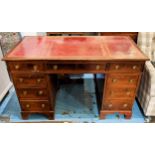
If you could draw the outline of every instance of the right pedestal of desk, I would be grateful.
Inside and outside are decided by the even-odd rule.
[[[130,119],[132,115],[132,109],[136,94],[139,84],[144,65],[144,62],[132,61],[134,62],[112,62],[107,64],[106,69],[106,73],[104,85],[104,89],[103,94],[101,107],[100,114],[100,118],[103,119],[104,119],[107,114],[112,114],[117,112],[124,115],[126,119]]]

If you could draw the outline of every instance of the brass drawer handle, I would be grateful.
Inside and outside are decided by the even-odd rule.
[[[96,70],[99,70],[100,69],[100,65],[96,65]]]
[[[128,91],[125,93],[129,96],[131,93],[132,92]]]
[[[112,106],[112,104],[109,104],[108,107],[111,108]]]
[[[23,91],[23,95],[27,95],[27,91]]]
[[[129,79],[129,83],[133,83],[133,79]]]
[[[37,83],[40,83],[41,81],[40,77],[38,80],[37,78]]]
[[[112,82],[115,83],[117,82],[117,79],[112,79]]]
[[[15,69],[17,70],[21,67],[19,65],[15,65]]]
[[[38,93],[38,95],[43,95],[43,91],[41,89]]]
[[[128,105],[129,104],[124,104],[123,106],[125,109]]]
[[[135,65],[132,67],[133,69],[134,70],[138,67]]]
[[[30,108],[30,105],[28,104],[26,104],[26,108]]]
[[[116,64],[115,69],[118,70],[120,66],[118,64],[117,66]]]
[[[58,66],[57,65],[53,65],[53,69],[56,70],[58,69]]]
[[[19,78],[19,82],[22,83],[23,82],[23,78]]]
[[[45,108],[45,104],[41,104],[41,107],[44,108]]]
[[[33,68],[34,71],[37,71],[38,67],[37,65],[34,65]]]

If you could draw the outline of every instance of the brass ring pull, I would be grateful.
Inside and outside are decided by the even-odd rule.
[[[40,77],[38,80],[37,78],[37,83],[40,83],[41,81]]]
[[[129,91],[127,91],[126,94],[129,95],[132,93]]]
[[[30,108],[30,105],[28,104],[26,104],[26,108]]]
[[[112,104],[109,104],[108,107],[111,108],[112,106]]]
[[[38,95],[43,95],[43,91],[41,89],[38,93]]]
[[[96,65],[96,70],[99,70],[100,69],[100,65]]]
[[[133,79],[129,79],[129,83],[133,83]]]
[[[41,107],[44,108],[45,108],[45,104],[41,104]]]
[[[124,104],[123,106],[124,108],[128,106],[128,104]]]
[[[23,78],[19,78],[19,82],[23,83],[21,82],[23,82]]]
[[[116,64],[115,69],[118,70],[120,66],[118,64],[117,66]]]
[[[23,95],[27,95],[27,91],[23,91]]]
[[[15,65],[15,69],[18,70],[19,69],[19,65]]]
[[[134,70],[138,67],[135,65],[132,67],[133,69]]]
[[[54,70],[57,70],[58,68],[57,64],[56,66],[55,64],[53,67]]]
[[[118,79],[112,79],[112,81],[114,84],[117,80]]]

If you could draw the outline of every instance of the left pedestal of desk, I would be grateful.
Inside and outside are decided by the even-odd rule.
[[[23,119],[28,119],[29,115],[35,113],[42,114],[46,115],[49,119],[54,119],[54,109],[56,94],[56,88],[55,84],[56,84],[54,75],[50,76],[46,73],[45,72],[44,63],[41,61],[8,61],[7,64],[9,72],[13,80],[13,81],[16,91],[19,101],[21,108],[21,115]]]

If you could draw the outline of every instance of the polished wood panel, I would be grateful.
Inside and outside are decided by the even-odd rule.
[[[107,68],[108,71],[111,72],[133,72],[138,73],[136,72],[141,72],[143,67],[143,64],[139,63],[140,62],[136,63],[138,62],[134,63],[136,62],[132,63],[125,62],[123,63],[110,63]]]
[[[12,72],[16,72],[21,71],[26,72],[24,71],[33,72],[39,72],[44,70],[44,64],[41,62],[37,61],[33,62],[28,61],[26,62],[10,62],[8,63],[9,67]]]
[[[134,97],[136,89],[134,88],[130,88],[124,87],[126,88],[121,88],[117,87],[119,88],[115,87],[116,88],[107,87],[107,89],[105,93],[105,99],[107,99],[112,98],[110,99],[116,98],[120,98],[129,99]]]
[[[22,99],[48,99],[48,93],[47,89],[43,88],[19,88],[21,89],[17,88],[19,98]]]
[[[124,100],[125,99],[106,99],[105,102],[106,103],[102,105],[102,108],[105,110],[113,110],[111,111],[116,110],[129,110],[127,111],[132,110],[132,108],[133,102],[132,104],[133,101],[128,99]]]
[[[125,74],[112,74],[108,75],[107,81],[107,85],[111,88],[118,88],[119,91],[119,88],[124,87],[133,88],[131,87],[135,88],[138,83],[139,77],[139,75]]]
[[[42,88],[46,87],[45,88],[47,87],[47,83],[46,78],[44,75],[45,74],[26,74],[22,73],[24,74],[14,74],[13,78],[16,86],[17,88],[28,87],[40,87],[38,88],[42,87],[40,88],[44,87]]]
[[[80,62],[75,64],[71,63],[65,64],[67,63],[63,64],[65,63],[57,63],[49,62],[47,63],[46,64],[46,70],[51,73],[61,73],[59,72],[66,73],[85,73],[86,69],[87,71],[87,73],[99,73],[97,72],[101,73],[105,72],[106,64],[102,62],[102,63],[87,64],[87,65],[84,63]]]
[[[37,101],[33,100],[21,100],[21,103],[22,111],[40,111],[40,112],[44,111],[48,111],[52,110],[51,106],[48,100]]]

